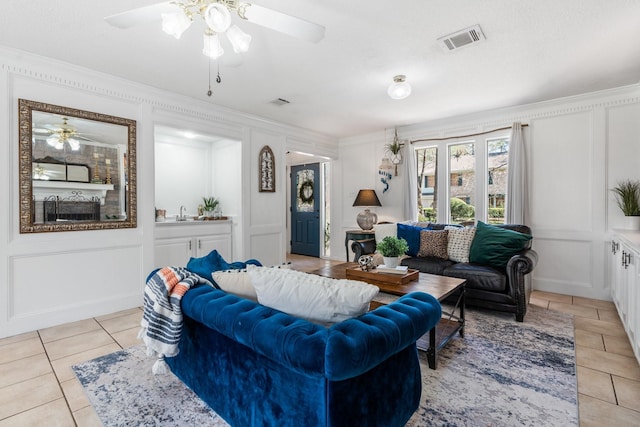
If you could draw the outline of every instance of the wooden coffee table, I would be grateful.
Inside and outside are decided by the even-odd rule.
[[[417,346],[421,350],[426,351],[430,369],[437,369],[437,352],[458,332],[462,338],[464,334],[465,316],[464,309],[465,279],[442,276],[425,273],[419,273],[419,279],[403,284],[387,284],[377,281],[373,284],[379,287],[381,292],[398,296],[402,296],[414,291],[418,291],[430,294],[440,302],[452,296],[457,296],[455,305],[450,313],[443,311],[443,316],[440,322],[429,331],[429,345],[427,349]],[[309,273],[339,279],[346,279],[346,268],[357,268],[359,264],[348,262],[320,268]],[[371,310],[385,304],[374,300],[371,305]],[[456,308],[460,314],[455,315]]]

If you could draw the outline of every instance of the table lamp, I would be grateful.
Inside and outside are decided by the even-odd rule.
[[[353,204],[354,207],[357,206],[365,207],[382,206],[374,189],[361,189],[358,194]],[[368,209],[366,209],[357,215],[357,223],[362,230],[371,230],[377,222],[377,215]]]

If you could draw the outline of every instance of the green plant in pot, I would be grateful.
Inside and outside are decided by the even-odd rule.
[[[212,217],[214,216],[214,212],[219,203],[219,202],[216,198],[212,197],[203,197],[203,215],[206,217]]]
[[[618,182],[617,186],[610,190],[615,194],[617,204],[627,219],[627,228],[638,229],[640,226],[640,181],[626,180],[624,181]]]
[[[391,236],[387,236],[379,242],[376,246],[377,251],[383,256],[384,260],[385,266],[389,268],[397,268],[399,256],[404,255],[409,249],[407,241],[404,239]]]

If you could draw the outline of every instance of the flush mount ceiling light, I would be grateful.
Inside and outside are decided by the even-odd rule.
[[[233,24],[231,12],[235,12],[239,18],[292,36],[316,43],[324,37],[325,28],[317,24],[273,10],[249,3],[244,3],[237,0],[180,0],[154,4],[114,15],[104,18],[108,23],[119,28],[128,28],[138,24],[162,18],[162,30],[177,39],[190,27],[195,16],[200,16],[206,24],[203,41],[203,54],[214,59],[218,58],[224,54],[224,50],[220,44],[220,35],[224,34],[229,41],[235,53],[243,53],[248,51],[251,40],[251,36],[242,31],[239,27]]]
[[[389,86],[388,91],[388,95],[393,99],[399,100],[408,97],[411,93],[411,88],[410,84],[406,82],[406,75],[396,75],[393,79],[393,83]]]

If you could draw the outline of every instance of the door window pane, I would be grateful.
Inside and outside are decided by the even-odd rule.
[[[315,177],[314,171],[310,169],[305,169],[297,172],[297,187],[296,208],[297,212],[314,212],[314,207],[315,195],[314,193]]]
[[[474,223],[475,219],[475,205],[476,167],[475,144],[471,143],[462,143],[449,146],[449,162],[450,184],[449,188],[450,206],[449,214],[451,223],[456,224],[469,225]]]

